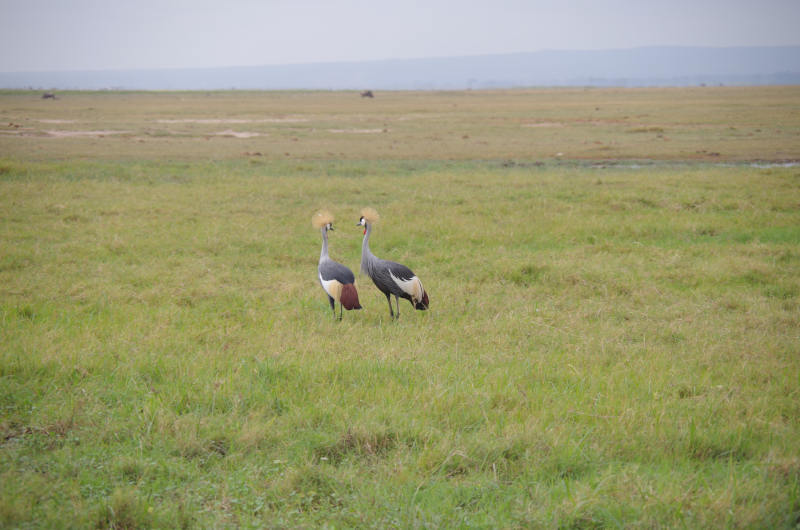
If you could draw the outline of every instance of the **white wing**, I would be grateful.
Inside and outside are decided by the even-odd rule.
[[[420,300],[422,288],[419,279],[415,276],[407,280],[404,280],[394,276],[390,269],[389,274],[391,278],[397,285],[401,289],[415,300]]]

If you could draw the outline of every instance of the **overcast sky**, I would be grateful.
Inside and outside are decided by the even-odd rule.
[[[0,0],[0,71],[38,71],[233,66],[456,56],[531,51],[610,49],[660,45],[709,46],[800,45],[800,0],[418,0]]]

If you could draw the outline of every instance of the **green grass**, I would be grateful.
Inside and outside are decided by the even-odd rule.
[[[602,162],[442,158],[356,159],[179,156],[63,159],[60,143],[49,156],[30,156],[22,149],[0,160],[0,527],[565,527],[797,527],[800,515],[800,168],[679,162]],[[335,322],[315,275],[321,239],[309,222],[315,210],[328,207],[337,215],[330,254],[357,272],[360,254],[359,210],[369,204],[382,214],[370,244],[377,256],[404,262],[420,276],[431,296],[431,311],[421,313],[402,303],[400,320],[391,322],[385,299],[366,277],[357,280],[363,309]]]
[[[2,506],[3,523],[113,527],[198,525],[491,526],[794,525],[800,512],[798,442],[798,251],[797,170],[692,167],[640,170],[550,166],[522,170],[477,163],[435,164],[415,173],[393,164],[366,163],[357,177],[287,174],[281,165],[252,171],[248,164],[184,165],[177,181],[170,166],[139,168],[70,163],[8,171],[3,178],[2,334]],[[355,225],[361,204],[381,205],[383,220],[372,240],[375,253],[407,262],[422,276],[433,300],[429,314],[403,306],[400,322],[390,323],[385,301],[366,278],[360,282],[363,309],[335,323],[314,277],[320,239],[307,222],[315,207],[334,206],[341,222],[331,241],[333,255],[356,269],[361,235]]]

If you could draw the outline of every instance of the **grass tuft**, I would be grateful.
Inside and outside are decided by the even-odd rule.
[[[145,503],[140,500],[134,490],[128,489],[117,489],[110,497],[99,513],[94,528],[103,529],[113,529],[128,530],[153,526],[152,512]]]
[[[349,428],[334,444],[321,446],[314,450],[315,459],[321,461],[328,461],[333,464],[339,464],[348,457],[365,458],[379,458],[384,456],[398,444],[397,435],[389,432],[367,432],[360,429],[353,429]]]

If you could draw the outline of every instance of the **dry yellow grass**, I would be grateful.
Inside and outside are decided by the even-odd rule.
[[[171,159],[198,160],[245,157],[264,159],[364,160],[413,159],[642,159],[727,161],[800,159],[800,87],[705,87],[649,89],[552,89],[476,92],[384,92],[366,101],[353,92],[291,92],[63,93],[58,100],[41,100],[36,93],[0,92],[0,152],[25,158],[62,157],[96,159]]]

